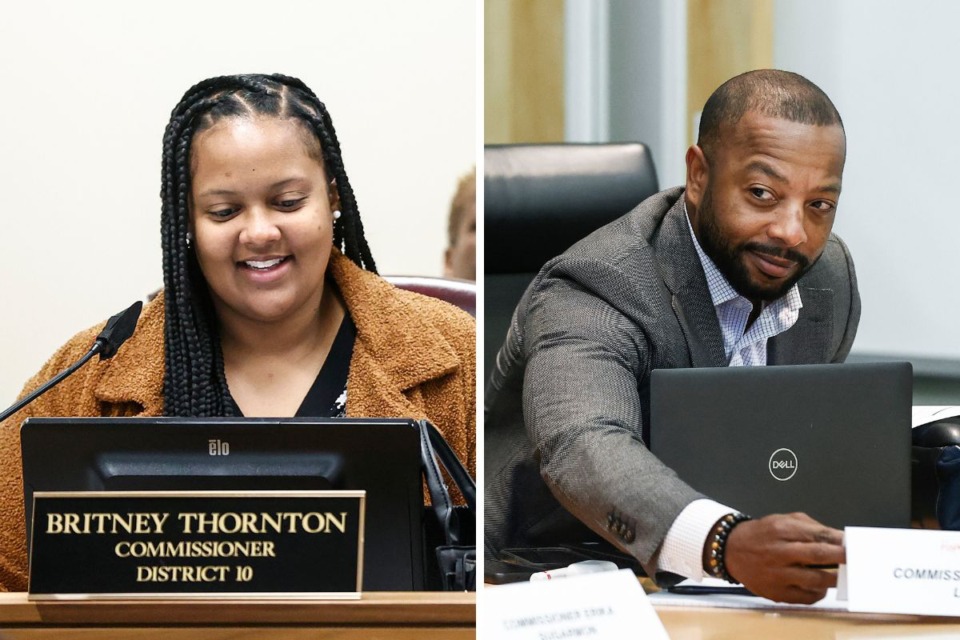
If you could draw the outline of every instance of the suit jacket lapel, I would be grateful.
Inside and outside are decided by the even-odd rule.
[[[803,306],[797,321],[789,330],[771,339],[768,343],[768,364],[808,364],[830,362],[831,358],[829,353],[831,338],[833,334],[833,291],[829,289],[820,289],[806,288],[801,285],[799,289]]]
[[[692,241],[688,224],[683,208],[683,194],[664,217],[659,235],[653,240],[664,282],[671,295],[671,305],[682,329],[689,350],[692,367],[725,367],[726,359],[721,331],[700,261]]]

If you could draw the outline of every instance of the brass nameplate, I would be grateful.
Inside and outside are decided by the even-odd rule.
[[[28,599],[174,597],[299,597],[358,598],[362,585],[365,491],[179,491],[175,492],[35,492],[34,497]]]

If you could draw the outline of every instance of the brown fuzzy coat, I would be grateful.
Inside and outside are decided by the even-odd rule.
[[[347,414],[351,416],[427,418],[438,427],[475,477],[476,469],[475,322],[469,315],[443,302],[397,289],[335,252],[328,267],[358,330],[349,369]],[[28,416],[160,416],[163,411],[163,295],[145,307],[134,336],[122,346],[114,358],[102,362],[95,358],[54,389],[0,425],[0,514],[0,589],[23,592],[28,584],[19,427]],[[102,325],[81,332],[60,349],[25,386],[26,394],[79,359],[89,348]]]

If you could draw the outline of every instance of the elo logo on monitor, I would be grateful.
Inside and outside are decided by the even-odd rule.
[[[768,467],[771,474],[776,480],[782,481],[786,481],[792,478],[796,474],[798,463],[796,454],[788,448],[780,448],[773,452],[768,463]]]

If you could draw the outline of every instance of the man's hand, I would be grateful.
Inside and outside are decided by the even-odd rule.
[[[828,588],[836,586],[836,572],[813,567],[845,563],[845,553],[842,544],[842,532],[819,523],[803,513],[773,515],[743,522],[733,528],[727,540],[724,559],[727,572],[755,594],[775,601],[810,604],[823,598]]]

